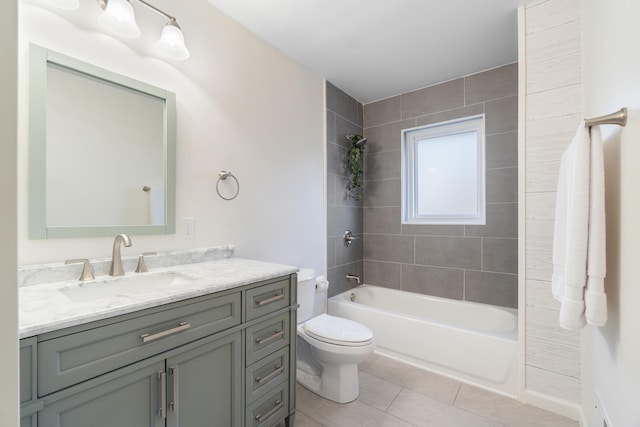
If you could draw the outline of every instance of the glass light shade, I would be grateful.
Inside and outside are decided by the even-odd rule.
[[[46,3],[60,9],[69,10],[73,10],[78,9],[80,4],[78,0],[45,0]]]
[[[114,33],[124,37],[133,38],[139,37],[141,32],[135,21],[135,16],[133,8],[128,0],[108,0],[106,7],[103,13],[100,15],[99,20],[101,24]]]
[[[174,20],[170,20],[164,27],[161,34],[161,37],[155,45],[157,50],[169,58],[177,60],[185,60],[189,58],[190,54],[184,42],[184,37],[180,28]]]

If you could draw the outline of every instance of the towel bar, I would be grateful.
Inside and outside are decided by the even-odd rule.
[[[619,125],[625,127],[627,120],[627,108],[621,108],[620,110],[614,113],[607,115],[593,118],[589,119],[585,119],[585,126],[587,127],[596,126],[594,125],[612,124]]]

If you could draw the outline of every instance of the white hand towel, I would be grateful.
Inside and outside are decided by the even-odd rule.
[[[553,258],[554,268],[552,280],[552,289],[554,297],[561,302],[560,319],[560,326],[566,329],[579,329],[583,327],[586,320],[584,316],[584,299],[583,295],[586,278],[588,213],[589,205],[589,185],[590,141],[588,129],[582,123],[578,129],[577,133],[562,156],[559,175],[554,233]]]
[[[552,291],[555,298],[561,302],[559,321],[563,329],[581,329],[587,322],[599,325],[606,320],[606,298],[604,294],[605,256],[604,193],[604,177],[602,147],[599,130],[595,129],[595,143],[590,136],[589,129],[583,122],[579,127],[577,133],[562,157],[559,176],[554,233]]]
[[[590,193],[587,265],[587,279],[585,295],[586,319],[587,323],[597,326],[604,326],[607,319],[607,301],[604,289],[604,279],[606,275],[606,237],[605,204],[604,196],[605,192],[603,146],[599,127],[593,126],[591,130]]]
[[[149,191],[149,218],[151,225],[165,225],[164,212],[164,188],[151,188]]]

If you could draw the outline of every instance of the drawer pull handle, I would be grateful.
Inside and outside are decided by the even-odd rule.
[[[284,406],[281,400],[276,400],[274,404],[275,406],[268,412],[263,415],[256,415],[255,418],[258,422],[259,423],[261,423],[267,419]]]
[[[190,323],[185,322],[181,322],[178,326],[152,335],[150,335],[147,333],[140,336],[141,340],[145,343],[153,341],[164,337],[170,335],[183,331],[191,327]]]
[[[282,366],[276,366],[274,371],[273,371],[265,377],[261,377],[259,376],[255,378],[255,381],[261,384],[268,381],[274,377],[282,373],[284,370]]]
[[[285,294],[281,293],[273,296],[269,298],[267,298],[263,300],[256,300],[256,305],[260,306],[264,305],[280,300],[284,299],[284,295]]]
[[[273,335],[270,336],[265,338],[258,338],[255,340],[257,344],[261,345],[264,344],[281,337],[284,335],[284,331],[281,329],[274,331]]]

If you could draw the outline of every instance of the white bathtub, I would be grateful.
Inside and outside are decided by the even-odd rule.
[[[364,285],[332,297],[328,301],[329,314],[354,320],[370,328],[374,333],[377,353],[387,356],[488,389],[512,396],[517,396],[517,310],[477,303],[447,299],[380,287]]]

